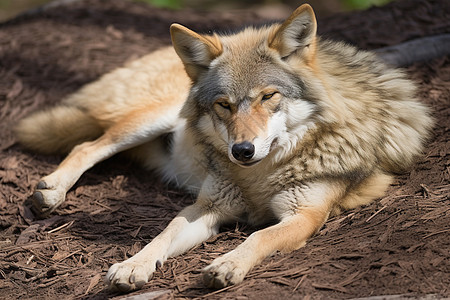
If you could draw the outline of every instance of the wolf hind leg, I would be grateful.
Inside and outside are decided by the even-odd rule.
[[[109,128],[100,137],[95,140],[85,142],[74,147],[67,157],[61,163],[54,172],[42,178],[37,185],[33,197],[33,204],[39,213],[46,215],[50,213],[64,202],[66,193],[75,183],[85,171],[89,169],[97,163],[125,150],[144,144],[153,140],[162,134],[168,132],[174,127],[178,120],[177,114],[169,113],[162,111],[144,111],[140,110],[131,112]]]
[[[333,208],[332,215],[336,215],[340,214],[342,210],[346,210],[355,208],[359,206],[367,205],[377,198],[382,197],[385,193],[387,189],[392,182],[393,176],[385,173],[381,171],[376,171],[365,179],[355,187],[349,191],[347,193],[344,198],[337,203]]]

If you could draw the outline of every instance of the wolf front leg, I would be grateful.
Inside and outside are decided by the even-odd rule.
[[[121,263],[117,263],[111,266],[106,276],[105,281],[112,289],[117,289],[124,292],[135,289],[141,288],[151,277],[157,265],[162,265],[168,257],[173,257],[185,252],[218,232],[220,224],[233,220],[235,216],[240,215],[244,212],[245,208],[242,201],[239,189],[232,184],[224,181],[214,180],[213,176],[208,176],[201,189],[198,197],[196,203],[182,210],[169,224],[165,230],[156,237],[137,254]]]
[[[216,259],[207,267],[203,271],[204,284],[209,287],[222,288],[226,286],[240,283],[252,267],[260,262],[268,256],[278,251],[287,253],[302,247],[308,238],[318,231],[327,219],[331,210],[333,203],[341,198],[344,192],[344,185],[340,184],[320,183],[315,183],[295,187],[280,193],[271,200],[271,207],[273,211],[280,219],[279,223],[253,233],[240,245],[234,250]]]
[[[145,111],[133,111],[124,117],[105,131],[104,134],[94,141],[88,141],[74,147],[70,153],[61,163],[54,172],[42,178],[37,185],[33,197],[33,203],[38,212],[44,215],[49,214],[61,204],[65,199],[67,191],[71,188],[84,172],[99,162],[104,160],[120,152],[145,143],[170,130],[174,127],[177,121],[177,113],[168,113],[143,110]]]
[[[139,252],[132,257],[120,263],[117,263],[111,266],[106,276],[105,281],[111,289],[117,289],[123,292],[141,288],[151,277],[157,266],[162,266],[168,257],[177,255],[184,252],[218,232],[219,217],[213,213],[207,212],[201,205],[195,204],[184,209],[178,216],[174,218],[163,232],[156,237]]]

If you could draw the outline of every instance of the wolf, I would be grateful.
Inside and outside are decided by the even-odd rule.
[[[417,100],[415,84],[400,70],[390,67],[373,54],[342,43],[322,39],[316,34],[317,24],[312,7],[304,3],[283,22],[256,27],[249,27],[232,34],[199,34],[179,24],[173,24],[170,29],[173,47],[163,48],[109,73],[66,98],[56,107],[35,113],[21,121],[16,128],[18,140],[28,148],[44,153],[64,152],[69,153],[55,171],[39,180],[33,195],[34,207],[44,215],[49,214],[63,202],[66,194],[83,173],[97,163],[120,152],[124,152],[158,174],[167,182],[196,195],[195,203],[183,209],[162,232],[133,257],[111,266],[104,279],[110,287],[122,291],[139,289],[152,277],[152,273],[169,258],[181,254],[217,233],[221,225],[239,220],[265,228],[254,232],[234,250],[216,259],[202,271],[205,286],[219,288],[241,283],[251,268],[275,252],[289,252],[299,248],[320,229],[330,215],[368,203],[384,194],[395,174],[406,170],[420,153],[433,124],[429,109]]]

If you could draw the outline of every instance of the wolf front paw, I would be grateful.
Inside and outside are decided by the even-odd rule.
[[[230,285],[234,285],[242,282],[247,272],[248,271],[240,266],[239,260],[232,260],[225,257],[219,257],[210,265],[203,270],[203,278],[204,284],[208,287],[219,289]]]
[[[126,292],[142,288],[143,285],[149,281],[154,271],[146,267],[145,264],[137,262],[128,262],[126,261],[121,263],[117,263],[111,266],[107,274],[105,279],[105,283],[112,289],[116,289],[122,292]]]
[[[48,184],[46,180],[42,180],[38,183],[32,198],[34,207],[37,212],[42,215],[47,215],[54,211],[57,207],[63,203],[65,199],[66,191],[65,189],[59,189],[52,186]]]

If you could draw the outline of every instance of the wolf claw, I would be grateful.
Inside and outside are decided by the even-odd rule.
[[[60,190],[49,188],[48,184],[44,181],[40,181],[36,186],[36,190],[33,195],[32,200],[35,211],[39,214],[43,215],[47,215],[54,211],[58,206],[64,202],[66,192]]]
[[[121,263],[117,263],[110,267],[107,274],[105,278],[105,282],[112,290],[116,289],[122,292],[127,292],[133,290],[140,289],[148,282],[152,275],[152,270],[147,270],[141,263],[125,262]]]
[[[208,287],[212,288],[219,289],[242,282],[246,273],[244,270],[237,266],[236,262],[226,260],[221,262],[220,261],[214,262],[203,270],[203,278],[204,284]]]

